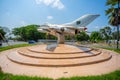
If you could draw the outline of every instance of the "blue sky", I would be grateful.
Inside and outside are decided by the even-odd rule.
[[[107,15],[106,17],[105,14],[105,10],[108,8],[105,6],[106,0],[0,0],[0,26],[10,27],[9,28],[11,29],[17,27],[19,27],[31,24],[44,24],[46,22],[57,24],[61,24],[65,23],[70,22],[78,18],[83,15],[88,14],[100,14],[100,17],[87,26],[88,27],[88,31],[94,31],[99,29],[103,27],[108,25]]]

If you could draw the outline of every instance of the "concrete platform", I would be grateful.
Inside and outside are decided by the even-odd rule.
[[[99,75],[111,72],[115,70],[120,69],[120,55],[114,52],[102,49],[94,49],[83,47],[74,46],[70,45],[60,45],[53,51],[48,51],[45,49],[46,45],[36,45],[38,46],[26,47],[13,49],[1,52],[0,57],[0,65],[3,71],[9,73],[20,75],[36,76],[45,77],[49,77],[54,79],[62,77],[82,76],[95,75]]]
[[[9,57],[7,58],[14,62],[25,65],[35,66],[39,66],[40,68],[40,66],[47,67],[64,67],[77,66],[86,65],[98,63],[108,60],[112,57],[109,53],[103,54],[102,52],[102,54],[98,56],[91,57],[87,58],[89,57],[83,58],[73,58],[75,59],[72,58],[66,59],[67,57],[64,59],[65,58],[59,59],[60,58],[56,59],[50,58],[51,59],[42,58],[38,58],[40,59],[36,58],[26,57],[21,55],[17,53],[13,53],[15,54],[10,54],[6,57]]]
[[[93,50],[89,52],[84,53],[86,52],[84,52],[80,53],[82,52],[72,53],[63,53],[65,54],[61,53],[57,54],[59,53],[47,53],[47,55],[44,51],[43,53],[41,52],[42,53],[32,52],[28,50],[26,49],[28,48],[23,48],[19,50],[18,49],[18,53],[22,55],[34,58],[48,59],[69,59],[80,58],[89,57],[96,56],[100,54],[101,54],[101,52],[97,50],[98,51],[94,50]]]
[[[60,44],[54,49],[56,50],[52,51],[46,50],[47,45],[40,45],[26,48],[29,50],[29,51],[37,53],[51,54],[68,54],[66,53],[70,54],[81,53],[88,52],[92,50],[91,48],[86,48],[74,46],[68,45]]]

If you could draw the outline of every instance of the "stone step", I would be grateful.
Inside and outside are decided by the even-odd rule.
[[[92,64],[97,63],[103,62],[108,60],[111,59],[112,55],[111,57],[111,54],[107,53],[103,53],[97,56],[91,57],[82,58],[72,59],[42,59],[34,58],[26,57],[22,55],[18,54],[20,53],[14,52],[16,53],[11,53],[7,55],[8,59],[12,61],[13,62],[20,64],[32,66],[47,67],[62,67],[75,66],[79,66]]]
[[[71,54],[66,53],[68,54],[61,54],[63,55],[59,54],[50,54],[52,53],[47,54],[39,53],[35,53],[30,51],[25,48],[18,50],[18,53],[25,56],[35,58],[48,59],[69,59],[80,58],[89,57],[96,56],[100,54],[101,54],[101,52],[97,50],[92,50],[94,51],[84,53],[80,53],[74,54],[75,53]]]
[[[59,45],[56,47],[54,51],[50,51],[46,50],[47,46],[46,45],[42,45],[38,46],[40,45],[37,46],[27,47],[28,50],[35,53],[39,53],[50,54],[70,54],[83,53],[92,51],[93,49],[90,48],[80,47],[68,45],[64,45],[64,47],[61,43],[61,45]]]

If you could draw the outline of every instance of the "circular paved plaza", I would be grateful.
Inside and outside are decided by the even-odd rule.
[[[17,75],[23,75],[34,76],[45,77],[49,77],[54,79],[64,77],[82,76],[99,75],[104,74],[120,69],[120,54],[118,54],[112,51],[101,49],[95,49],[86,47],[69,45],[65,44],[60,44],[52,51],[50,51],[46,49],[47,45],[38,45],[27,47],[17,48],[1,52],[0,57],[0,65],[2,69],[3,72],[10,73]]]

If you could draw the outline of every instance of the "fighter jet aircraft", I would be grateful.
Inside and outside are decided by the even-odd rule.
[[[61,34],[68,35],[66,34],[73,35],[80,33],[82,31],[86,31],[87,29],[86,25],[87,26],[89,24],[99,16],[101,15],[95,14],[88,14],[86,15],[85,15],[69,23],[61,24],[62,25],[58,24],[53,24],[47,23],[43,25],[40,25],[39,29],[38,27],[38,31],[45,33],[48,33],[55,36],[59,36],[56,34]]]

